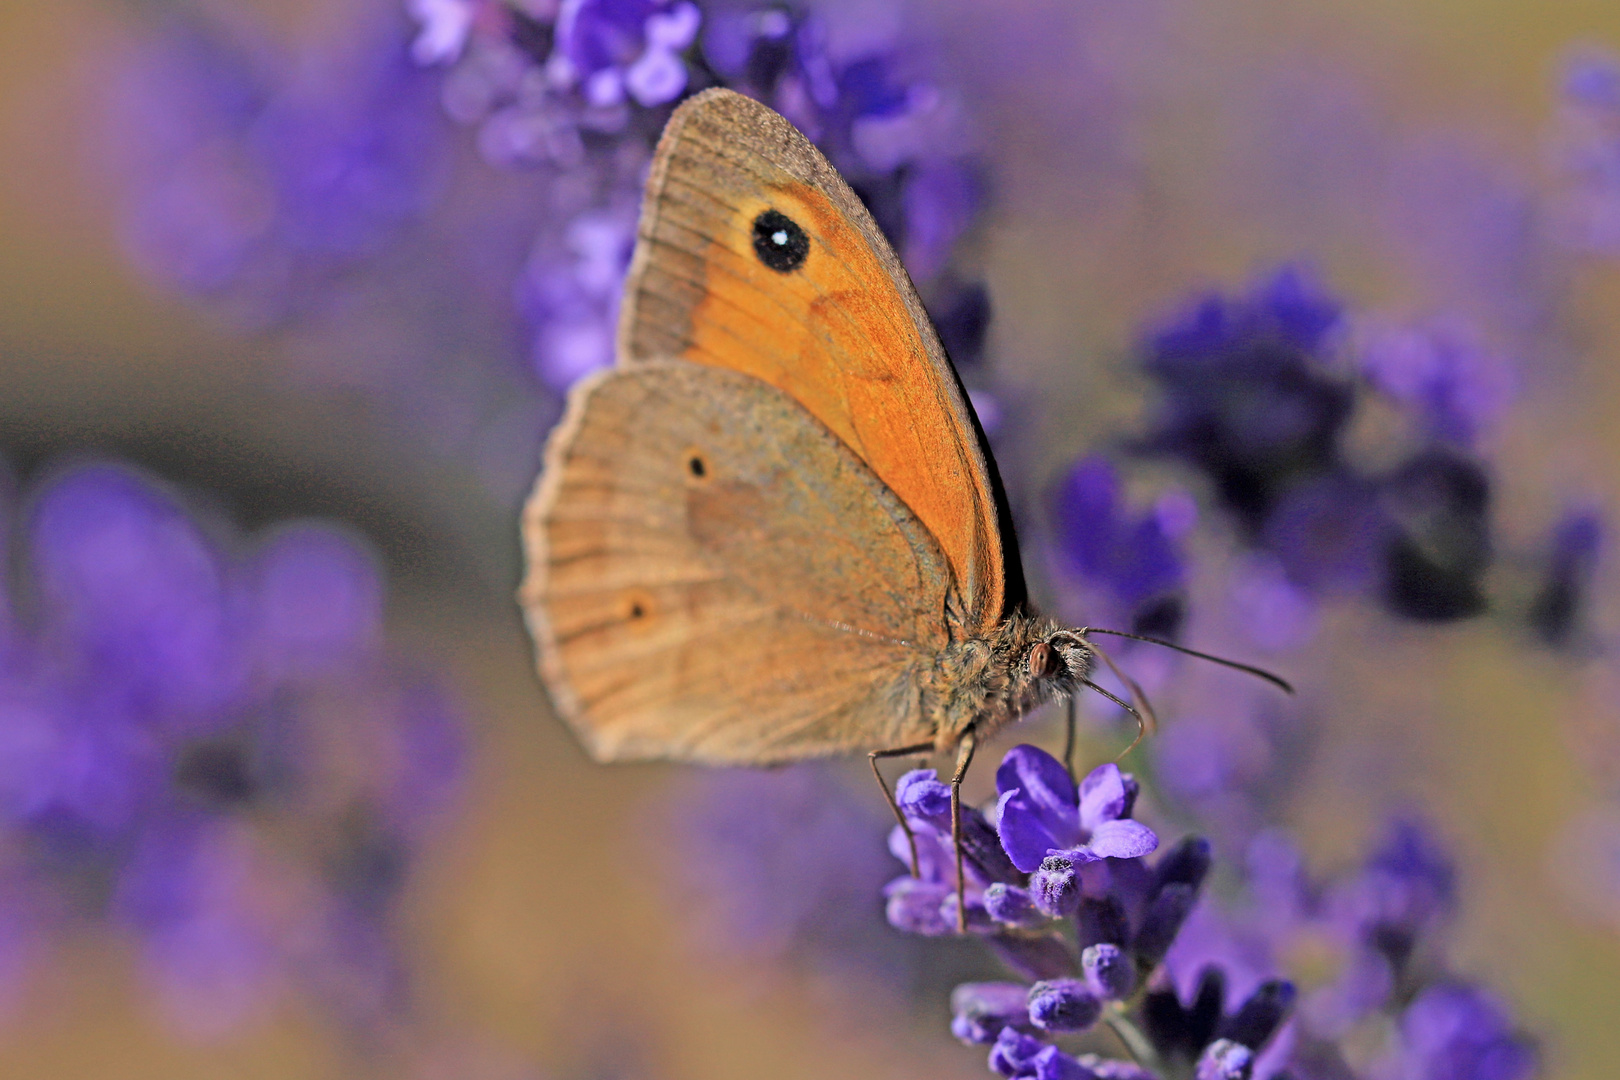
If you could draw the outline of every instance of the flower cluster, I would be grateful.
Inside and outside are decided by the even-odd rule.
[[[1441,622],[1480,614],[1493,605],[1484,581],[1500,543],[1493,534],[1491,469],[1480,448],[1512,399],[1515,374],[1465,324],[1452,319],[1399,327],[1347,316],[1343,305],[1297,267],[1284,266],[1238,297],[1211,291],[1146,333],[1140,360],[1160,391],[1138,451],[1179,459],[1202,473],[1215,500],[1235,520],[1252,557],[1240,570],[1252,602],[1289,626],[1308,627],[1311,607],[1326,596],[1370,594],[1397,616]],[[1139,521],[1122,516],[1115,475],[1101,458],[1078,462],[1057,492],[1055,546],[1081,578],[1121,597],[1126,615],[1173,630],[1176,621],[1165,617],[1186,576],[1174,541],[1194,515],[1174,511],[1185,499],[1178,494]],[[1594,511],[1581,506],[1557,527],[1523,616],[1544,640],[1561,645],[1575,636],[1598,554],[1602,526]]]
[[[1010,750],[997,771],[998,798],[992,810],[962,809],[967,926],[1020,980],[961,983],[952,994],[952,1034],[965,1043],[989,1047],[989,1067],[1000,1076],[1044,1080],[1247,1080],[1251,1077],[1382,1076],[1524,1080],[1534,1069],[1534,1052],[1494,997],[1444,970],[1437,939],[1455,905],[1455,873],[1444,855],[1418,826],[1403,822],[1355,875],[1325,887],[1307,883],[1291,842],[1267,832],[1252,846],[1249,905],[1230,915],[1200,895],[1214,863],[1209,842],[1190,836],[1148,862],[1158,847],[1158,835],[1131,816],[1139,787],[1114,765],[1099,766],[1077,784],[1058,760],[1027,744]],[[917,770],[900,779],[895,794],[916,844],[917,874],[897,878],[885,888],[889,923],[900,930],[932,936],[954,933],[957,916],[949,789],[929,770]],[[1108,1028],[1131,1061],[1065,1049],[1075,1037],[1094,1050],[1098,1025]],[[1330,976],[1314,970],[1307,946],[1322,940],[1340,951]],[[1391,1021],[1373,1058],[1355,1029],[1375,1017]],[[912,859],[911,838],[897,825],[890,848],[903,862]]]
[[[547,385],[561,390],[590,369],[611,364],[618,291],[633,245],[635,215],[653,144],[675,101],[706,86],[727,85],[776,107],[827,152],[863,198],[901,253],[935,315],[947,348],[960,365],[976,359],[989,317],[984,286],[959,280],[948,271],[954,248],[982,207],[978,165],[969,151],[959,107],[936,83],[908,71],[897,43],[867,40],[849,49],[836,46],[823,18],[780,5],[733,6],[678,0],[570,0],[554,7],[503,0],[411,0],[408,6],[420,29],[413,52],[419,63],[445,66],[442,96],[445,109],[456,121],[476,127],[480,153],[494,165],[549,171],[552,223],[542,227],[517,293],[530,327],[533,367]]]
[[[1457,873],[1450,859],[1422,824],[1400,818],[1361,864],[1333,879],[1315,882],[1304,871],[1302,857],[1289,836],[1277,830],[1258,834],[1249,846],[1245,902],[1198,912],[1168,956],[1167,967],[1180,987],[1196,985],[1216,969],[1240,992],[1284,965],[1299,978],[1301,990],[1289,1036],[1292,1070],[1298,1075],[1450,1076],[1521,1080],[1534,1072],[1537,1055],[1494,995],[1450,971],[1444,959],[1445,937],[1457,908]]]
[[[432,81],[408,61],[401,25],[369,12],[348,31],[293,59],[279,56],[268,33],[243,20],[232,22],[169,8],[113,62],[105,128],[108,168],[115,173],[127,247],[136,266],[161,284],[203,301],[240,325],[262,329],[320,302],[340,275],[390,249],[406,226],[435,202],[447,147],[432,108]]]
[[[1168,1052],[1195,1038],[1192,1054],[1201,1069],[1259,1052],[1283,1018],[1292,992],[1282,982],[1269,987],[1222,1024],[1174,1023],[1163,993],[1148,993],[1147,979],[1156,971],[1196,902],[1211,863],[1208,843],[1191,837],[1147,865],[1143,858],[1158,848],[1158,835],[1131,816],[1138,789],[1135,779],[1110,763],[1094,770],[1077,784],[1060,761],[1028,744],[1009,751],[997,771],[998,800],[991,816],[971,807],[963,810],[968,927],[1026,982],[963,983],[952,996],[953,1033],[964,1042],[990,1046],[990,1068],[1004,1076],[1054,1078],[1151,1077],[1151,1071],[1122,1062],[1068,1054],[1051,1040],[1087,1030],[1106,1019],[1139,1057],[1156,1062],[1158,1054],[1126,1015],[1148,1000],[1160,1022],[1152,1031]],[[932,936],[952,932],[958,923],[948,788],[928,769],[902,776],[895,793],[917,845],[918,875],[898,878],[885,889],[889,922],[900,929]],[[897,826],[890,847],[902,860],[911,857],[907,833]]]
[[[1355,592],[1376,594],[1397,614],[1420,619],[1453,619],[1480,613],[1486,605],[1481,583],[1491,556],[1489,476],[1472,443],[1503,406],[1505,376],[1499,362],[1458,333],[1416,329],[1378,334],[1360,352],[1360,372],[1336,363],[1349,328],[1342,305],[1297,268],[1284,267],[1241,297],[1207,294],[1149,334],[1142,363],[1162,391],[1145,448],[1179,458],[1204,472],[1219,503],[1241,524],[1252,545],[1275,556],[1290,579],[1316,594]],[[1412,447],[1397,460],[1370,472],[1347,454],[1348,432],[1372,389],[1397,406],[1410,422]]]
[[[1188,494],[1177,490],[1164,494],[1145,512],[1133,512],[1123,496],[1120,472],[1105,456],[1092,454],[1079,460],[1064,474],[1054,494],[1052,511],[1059,571],[1083,586],[1078,592],[1096,625],[1121,625],[1137,633],[1174,638],[1185,615],[1188,566],[1180,541],[1197,522],[1197,506]]]
[[[382,636],[383,582],[365,547],[341,530],[316,522],[287,522],[239,551],[219,543],[222,522],[197,520],[162,486],[135,470],[112,464],[85,464],[63,470],[34,490],[20,532],[26,610],[7,609],[0,671],[0,927],[23,927],[36,945],[64,918],[101,921],[135,936],[156,1009],[178,1031],[211,1036],[260,1015],[289,983],[312,988],[342,1017],[359,1025],[382,1020],[401,1004],[403,970],[394,947],[393,910],[416,853],[455,790],[461,769],[461,728],[455,709],[433,682],[389,659]],[[0,973],[21,977],[20,965],[0,964]]]

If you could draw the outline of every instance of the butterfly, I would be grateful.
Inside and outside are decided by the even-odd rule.
[[[754,765],[864,752],[908,838],[911,830],[876,766],[880,757],[954,752],[952,815],[961,888],[960,786],[977,744],[1040,705],[1092,688],[1098,629],[1065,627],[1029,607],[1008,507],[986,440],[910,279],[867,210],[823,155],[784,118],[761,103],[724,89],[709,89],[683,102],[668,121],[652,162],[619,319],[616,366],[578,382],[545,450],[542,472],[521,521],[527,570],[518,594],[554,708],[598,761],[664,759]]]

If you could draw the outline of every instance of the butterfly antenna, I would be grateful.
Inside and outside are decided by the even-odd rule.
[[[1086,627],[1080,631],[1081,636],[1096,634],[1110,635],[1153,644],[1252,675],[1271,683],[1291,695],[1295,693],[1294,687],[1282,677],[1264,669],[1182,646],[1163,639],[1114,630]]]
[[[1092,643],[1091,648],[1131,695],[1132,703],[1128,704],[1090,680],[1085,680],[1085,685],[1119,705],[1132,715],[1137,721],[1138,731],[1131,744],[1115,758],[1116,762],[1128,755],[1150,734],[1156,733],[1158,726],[1157,716],[1139,684],[1122,670],[1104,650]]]

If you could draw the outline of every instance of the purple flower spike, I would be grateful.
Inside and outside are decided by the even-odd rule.
[[[997,929],[978,897],[970,893],[967,898],[967,913],[965,921],[968,932],[983,933]],[[946,894],[940,905],[940,915],[952,933],[956,932],[959,923],[958,914],[959,899],[955,887],[948,887]]]
[[[951,788],[939,781],[934,769],[917,769],[900,776],[895,786],[895,798],[903,813],[912,821],[925,823],[947,831],[951,825]]]
[[[1082,965],[1087,985],[1098,998],[1117,1000],[1126,998],[1135,987],[1135,972],[1132,962],[1116,944],[1099,943],[1087,947],[1082,954]]]
[[[1079,785],[1079,818],[1081,827],[1089,831],[1095,830],[1102,824],[1124,816],[1127,811],[1127,793],[1123,775],[1115,764],[1107,763],[1093,770]]]
[[[1221,1039],[1209,1044],[1198,1061],[1195,1074],[1196,1080],[1249,1080],[1254,1067],[1254,1052],[1245,1046],[1227,1039]]]
[[[951,1029],[956,1038],[967,1044],[988,1044],[996,1042],[1004,1028],[1025,1026],[1028,1022],[1027,990],[1022,984],[1007,982],[977,982],[958,985],[951,995],[952,1022]]]
[[[119,673],[132,692],[157,707],[200,722],[237,687],[241,675],[227,614],[223,568],[200,531],[168,494],[132,471],[114,465],[93,465],[72,470],[56,479],[40,494],[29,535],[43,603],[57,636],[91,663]]]
[[[1123,905],[1116,896],[1083,898],[1077,915],[1078,944],[1083,948],[1098,943],[1122,945],[1129,939],[1128,921]]]
[[[1076,787],[1059,761],[1034,746],[1022,745],[1010,750],[997,772],[997,787],[1000,794],[998,828],[1003,847],[1019,870],[1028,873],[1038,870],[1048,855],[1062,854],[1075,866],[1107,857],[1132,858],[1150,854],[1157,846],[1157,837],[1149,828],[1129,819],[1136,784],[1111,763],[1096,768]]]
[[[256,628],[263,664],[273,677],[310,677],[338,670],[375,646],[382,639],[382,579],[372,559],[356,543],[333,528],[306,523],[282,530],[260,551],[254,575],[260,614]]]
[[[1028,1013],[1030,1022],[1040,1029],[1051,1032],[1070,1032],[1086,1030],[1096,1022],[1101,1012],[1101,1003],[1083,981],[1075,979],[1058,979],[1035,983],[1028,993]]]

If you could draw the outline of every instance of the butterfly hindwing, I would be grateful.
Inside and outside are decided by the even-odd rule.
[[[681,105],[666,128],[653,161],[621,317],[619,349],[621,365],[676,358],[750,374],[788,394],[849,447],[909,507],[940,545],[954,580],[953,624],[969,633],[982,633],[1001,618],[1008,601],[1009,559],[1016,580],[1016,553],[1004,544],[994,482],[970,409],[911,282],[866,209],[819,151],[774,110],[729,91],[710,89]]]
[[[930,532],[844,444],[787,396],[756,378],[676,361],[616,369],[581,382],[547,448],[545,470],[523,517],[528,573],[520,595],[555,705],[599,760],[667,758],[757,764],[929,740],[919,697],[928,667],[946,640],[944,608],[950,573]]]

